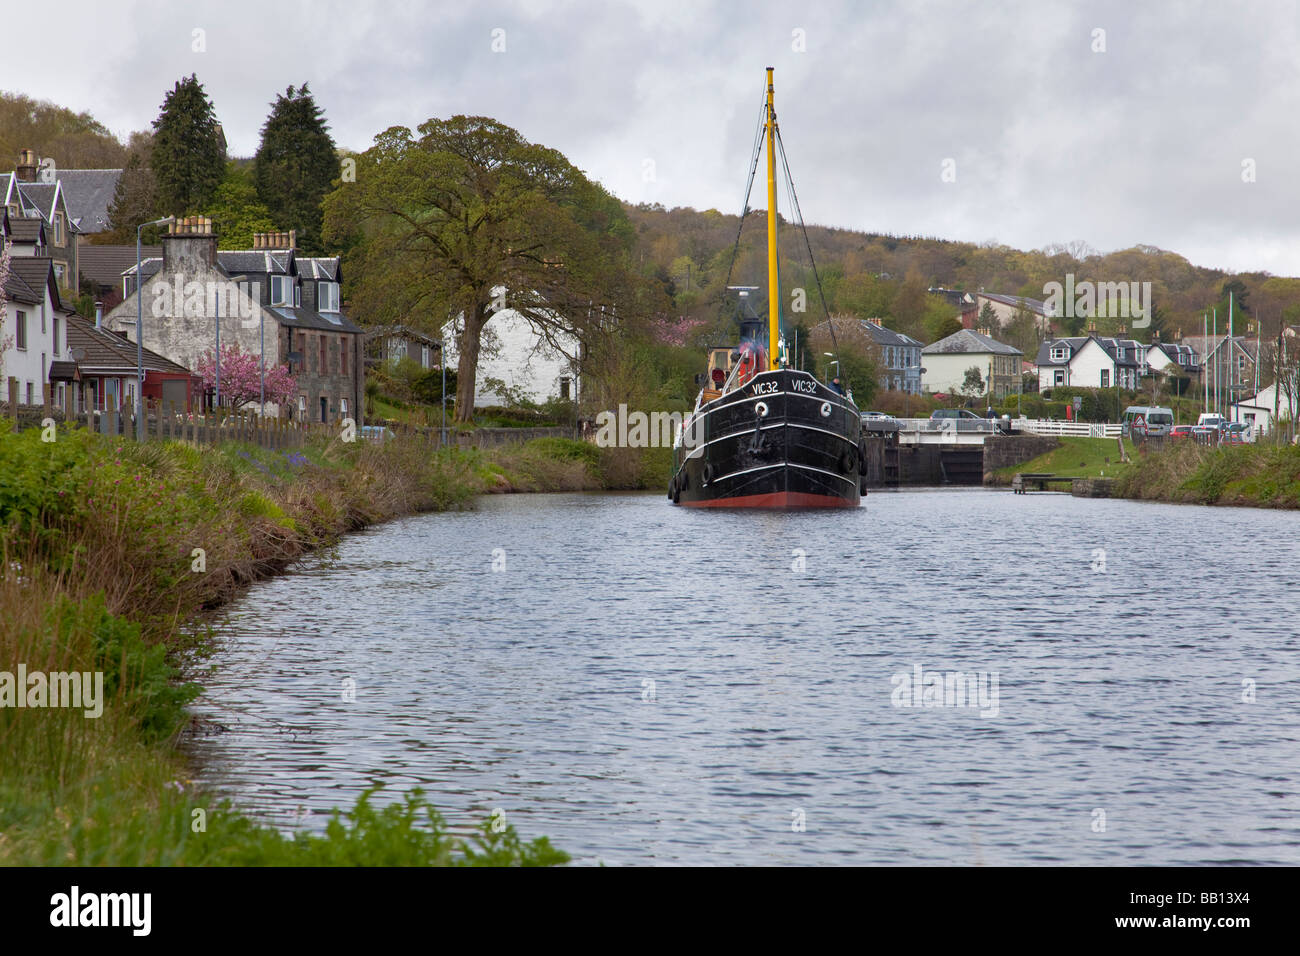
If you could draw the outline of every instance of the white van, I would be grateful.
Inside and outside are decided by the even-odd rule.
[[[1158,406],[1129,406],[1125,411],[1122,423],[1122,433],[1124,437],[1167,437],[1175,423],[1172,409]]]
[[[1216,413],[1201,413],[1197,421],[1198,426],[1202,425],[1218,429],[1229,423],[1228,419]]]

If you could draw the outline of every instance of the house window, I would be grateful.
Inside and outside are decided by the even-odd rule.
[[[1063,370],[1056,370],[1054,373],[1054,378],[1053,382],[1054,386],[1063,386],[1064,384],[1065,378]]]
[[[571,379],[568,377],[561,377],[559,382],[560,386],[560,396],[561,400],[569,400],[571,396]]]
[[[430,349],[426,346],[421,346],[421,363],[422,367],[427,368],[431,367],[430,362]]]
[[[1052,362],[1063,362],[1068,361],[1069,355],[1069,351],[1068,347],[1062,346],[1055,346],[1051,349],[1050,356]]]
[[[16,312],[16,328],[15,345],[18,350],[26,350],[27,346],[27,316],[26,312],[21,310]]]
[[[290,305],[292,301],[291,280],[290,276],[272,275],[271,280],[271,305]]]
[[[298,412],[300,420],[305,420],[306,416],[306,399],[305,395],[300,395],[298,401]]]
[[[339,406],[341,416],[345,418],[348,414],[348,403],[346,398],[341,398]]]
[[[53,352],[56,356],[60,354],[60,337],[61,333],[59,316],[55,315],[53,319]]]
[[[65,228],[64,217],[62,213],[55,213],[53,217],[54,237],[54,242],[56,246],[62,247],[66,244],[65,235]]]
[[[294,307],[301,307],[301,286],[298,284],[294,284],[293,289],[293,303]]]
[[[324,312],[339,312],[339,291],[337,282],[318,282],[318,310]]]
[[[1105,388],[1109,387],[1110,381],[1110,372],[1107,368],[1100,371],[1100,387]]]

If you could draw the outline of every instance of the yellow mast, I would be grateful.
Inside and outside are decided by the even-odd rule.
[[[769,296],[769,368],[775,368],[777,364],[777,350],[779,334],[779,290],[777,252],[777,199],[775,153],[776,120],[774,106],[773,68],[767,67],[767,115],[766,128],[767,150],[768,206],[768,274]]]

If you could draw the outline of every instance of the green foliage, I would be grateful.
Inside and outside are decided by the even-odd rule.
[[[252,175],[233,161],[226,163],[225,177],[202,213],[211,218],[217,229],[220,249],[249,249],[253,247],[253,234],[277,230],[276,222],[271,213],[258,199]]]
[[[256,196],[280,229],[296,229],[299,246],[305,254],[318,255],[324,252],[321,235],[323,198],[340,175],[340,161],[322,111],[305,83],[298,89],[290,85],[284,94],[278,94],[261,132],[261,141],[255,157]]]
[[[152,137],[142,136],[136,140],[115,187],[114,197],[109,208],[109,229],[95,238],[117,244],[131,244],[135,242],[138,225],[160,218],[157,183],[151,164]],[[141,232],[142,242],[154,243],[158,237],[157,226]]]
[[[154,135],[150,163],[157,187],[157,208],[165,210],[165,214],[179,216],[198,213],[211,202],[225,175],[225,149],[213,106],[196,75],[180,79],[166,96],[159,116],[153,123]]]
[[[167,647],[161,644],[147,645],[142,637],[140,625],[109,613],[102,595],[96,595],[80,603],[65,599],[50,608],[48,614],[51,629],[62,641],[74,644],[87,635],[93,648],[90,670],[104,672],[104,698],[112,699],[135,719],[145,741],[169,739],[188,719],[185,708],[200,694],[199,684],[178,682],[178,671],[167,661]]]
[[[21,93],[0,92],[0,154],[10,170],[22,149],[32,149],[41,157],[53,157],[61,168],[120,168],[126,157],[126,149],[106,127],[87,112],[76,113],[66,108],[47,101],[40,101]]]
[[[324,199],[326,240],[350,246],[351,300],[377,324],[417,324],[430,314],[459,315],[457,421],[467,422],[472,417],[479,349],[484,328],[493,313],[493,289],[508,286],[508,304],[540,328],[590,339],[614,333],[590,307],[591,302],[617,302],[624,320],[647,311],[646,287],[629,268],[629,252],[634,237],[620,204],[555,150],[527,142],[517,131],[486,117],[457,116],[447,120],[429,119],[414,132],[396,127],[378,135],[373,147],[357,158],[356,182],[343,182]]]

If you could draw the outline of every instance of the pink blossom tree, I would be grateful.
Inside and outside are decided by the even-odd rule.
[[[220,381],[222,404],[236,410],[259,400],[261,378],[259,354],[244,352],[237,344],[221,348]],[[286,366],[267,365],[265,372],[265,398],[268,403],[283,404],[297,393],[297,383]],[[206,388],[213,388],[216,383],[217,364],[210,349],[198,362],[197,371]]]

